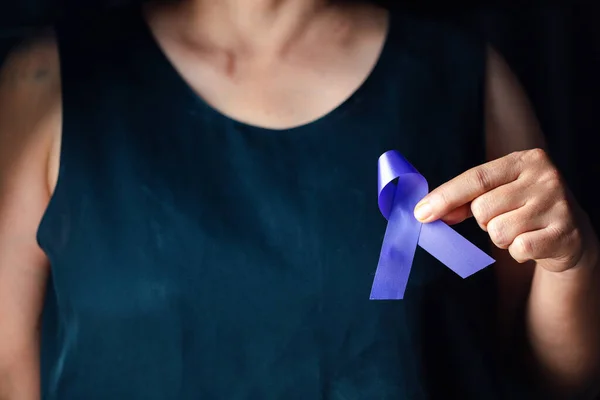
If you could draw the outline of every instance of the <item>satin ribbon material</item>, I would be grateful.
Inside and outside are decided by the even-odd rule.
[[[398,152],[393,150],[385,153],[379,158],[378,169],[378,202],[381,213],[388,221],[370,297],[373,300],[394,300],[403,299],[407,284],[417,245],[421,247],[464,279],[495,262],[494,260],[450,227],[441,221],[423,224],[416,219],[413,214],[414,207],[429,192],[427,180]]]

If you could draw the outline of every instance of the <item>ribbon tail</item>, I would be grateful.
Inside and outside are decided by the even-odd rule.
[[[494,263],[495,260],[466,239],[448,225],[441,221],[437,221],[432,223],[423,224],[418,242],[421,247],[461,277],[465,278],[477,272]]]
[[[407,212],[400,196],[395,196],[392,209],[384,237],[379,261],[375,275],[370,298],[372,300],[396,300],[403,299],[420,234],[421,224],[414,217],[411,212]]]

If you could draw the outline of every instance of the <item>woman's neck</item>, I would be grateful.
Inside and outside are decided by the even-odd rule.
[[[328,2],[324,0],[188,0],[183,5],[185,11],[182,15],[191,22],[190,27],[195,32],[194,36],[203,38],[214,45],[235,52],[269,54],[275,54],[283,52],[291,45],[305,35],[314,21],[328,9]]]

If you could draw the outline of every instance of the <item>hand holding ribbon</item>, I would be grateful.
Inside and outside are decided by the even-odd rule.
[[[439,220],[456,223],[472,216],[482,229],[488,233],[492,241],[498,248],[507,250],[515,261],[522,263],[533,260],[536,266],[555,274],[581,269],[595,270],[600,258],[600,244],[591,221],[574,198],[558,170],[546,152],[540,148],[515,152],[473,168],[438,187],[423,198],[415,208],[415,216],[424,223]]]
[[[388,222],[380,257],[373,284],[370,299],[377,300],[403,299],[417,245],[421,247],[464,279],[491,264],[495,261],[443,222],[438,220],[424,225],[414,217],[413,210],[417,204],[429,191],[426,179],[397,151],[388,151],[379,158],[378,177],[379,209]]]

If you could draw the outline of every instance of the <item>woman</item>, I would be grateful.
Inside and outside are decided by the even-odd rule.
[[[0,99],[0,398],[12,400],[49,399],[320,399],[531,398],[535,387],[564,397],[583,390],[593,379],[598,367],[598,242],[585,215],[581,212],[543,150],[542,136],[519,85],[500,57],[486,46],[441,23],[364,4],[331,3],[317,0],[190,0],[173,6],[158,5],[58,27],[55,34],[16,50],[3,69]],[[404,300],[368,300],[387,223],[377,208],[376,167],[379,156],[389,150],[399,150],[435,188],[414,211],[422,222],[470,220],[456,228],[482,248],[486,232],[494,243],[495,265],[463,280],[418,247]],[[502,358],[495,347],[499,340],[510,357]],[[38,327],[44,309],[40,358]]]

